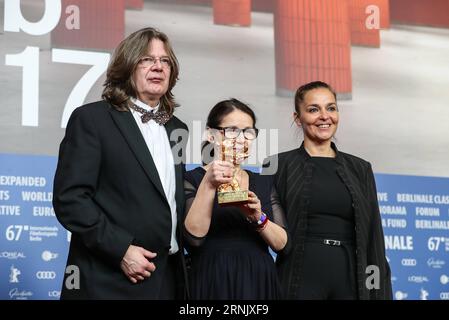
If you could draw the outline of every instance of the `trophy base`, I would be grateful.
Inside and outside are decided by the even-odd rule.
[[[238,191],[222,192],[218,192],[218,204],[222,206],[229,205],[234,205],[243,204],[248,202],[248,192],[249,191],[246,190],[242,191]]]

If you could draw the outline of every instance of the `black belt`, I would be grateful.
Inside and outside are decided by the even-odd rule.
[[[323,244],[331,246],[353,246],[354,244],[354,242],[353,241],[343,240],[331,239],[322,237],[318,237],[314,236],[313,237],[309,236],[306,237],[306,242],[311,242]]]

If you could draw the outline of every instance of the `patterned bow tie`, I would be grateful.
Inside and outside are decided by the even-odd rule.
[[[167,113],[168,112],[162,110],[158,110],[157,112],[152,111],[148,111],[140,107],[135,105],[131,105],[130,107],[134,110],[142,114],[141,116],[141,120],[144,124],[152,119],[160,125],[164,125],[170,120],[171,116],[171,115]]]

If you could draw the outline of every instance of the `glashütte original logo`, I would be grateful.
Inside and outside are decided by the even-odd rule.
[[[428,259],[427,262],[428,267],[436,269],[440,269],[445,265],[445,261],[444,260],[436,259],[433,257],[432,257]]]
[[[19,300],[28,300],[32,295],[33,297],[33,292],[24,290],[20,291],[18,288],[14,288],[9,291],[9,295],[10,299]]]

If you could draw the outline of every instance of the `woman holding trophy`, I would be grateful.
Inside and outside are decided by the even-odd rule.
[[[289,250],[284,214],[277,200],[277,194],[273,187],[272,178],[244,170],[239,166],[249,155],[251,144],[257,137],[256,119],[253,111],[245,104],[235,99],[218,102],[210,112],[207,121],[207,140],[203,144],[203,165],[185,174],[186,207],[185,230],[185,237],[191,260],[190,281],[191,299],[280,299],[280,289],[273,258],[269,252],[269,248],[281,255]]]

